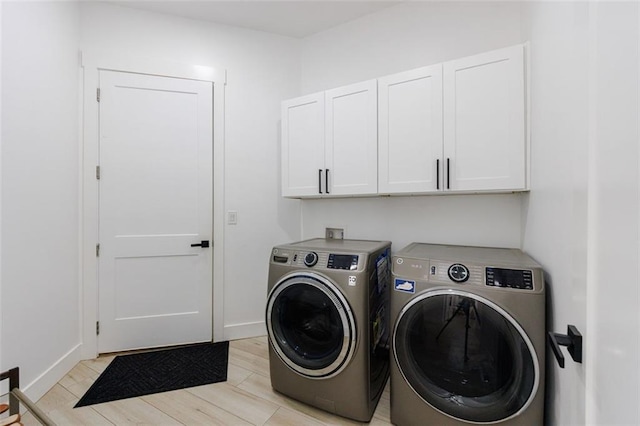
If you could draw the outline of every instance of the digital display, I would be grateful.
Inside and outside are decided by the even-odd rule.
[[[355,270],[357,269],[358,263],[358,255],[348,255],[330,254],[327,267],[330,269]]]
[[[532,271],[528,270],[518,270],[487,267],[486,270],[486,285],[490,286],[511,288],[532,290],[533,288]]]

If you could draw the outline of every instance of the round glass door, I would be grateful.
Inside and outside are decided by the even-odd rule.
[[[528,406],[535,394],[539,381],[539,367],[531,342],[517,322],[501,308],[488,300],[470,293],[451,290],[431,291],[415,298],[402,310],[397,321],[393,341],[394,355],[402,375],[415,392],[427,403],[448,416],[472,422],[487,423],[499,421],[516,415]]]
[[[352,356],[355,345],[355,323],[349,306],[339,290],[328,279],[316,274],[306,273],[302,275],[294,275],[286,277],[274,286],[268,297],[266,319],[269,337],[276,352],[289,367],[301,374],[312,377],[330,377],[342,370]]]

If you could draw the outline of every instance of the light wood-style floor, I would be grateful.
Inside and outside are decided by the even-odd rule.
[[[311,407],[272,391],[269,376],[268,345],[266,336],[230,342],[228,374],[229,379],[225,382],[83,407],[72,408],[115,356],[102,356],[95,360],[82,361],[36,403],[58,425],[233,425],[289,425],[296,426],[311,425],[355,425],[360,424]],[[387,385],[370,425],[390,425],[390,407],[389,390]]]

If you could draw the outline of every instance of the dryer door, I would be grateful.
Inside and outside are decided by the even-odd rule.
[[[353,354],[355,347],[356,331],[354,319],[349,305],[335,284],[325,277],[314,273],[294,273],[283,278],[275,285],[268,296],[266,318],[267,329],[272,346],[281,359],[292,369],[305,376],[319,378],[331,377],[339,373],[348,363]]]
[[[437,290],[424,293],[411,300],[400,313],[394,332],[393,347],[395,359],[404,378],[414,391],[427,403],[441,412],[453,418],[473,422],[495,422],[516,416],[530,404],[536,393],[539,383],[539,367],[532,343],[518,323],[506,312],[494,303],[480,296],[455,290]]]

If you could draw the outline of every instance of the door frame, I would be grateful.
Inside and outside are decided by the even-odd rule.
[[[81,76],[79,101],[81,118],[80,123],[80,177],[79,236],[80,314],[82,351],[81,355],[83,359],[95,358],[98,354],[98,338],[96,332],[96,325],[99,318],[98,269],[96,246],[99,242],[99,194],[96,176],[99,154],[99,106],[96,98],[100,71],[105,70],[205,81],[213,83],[213,227],[212,243],[213,257],[213,278],[212,325],[214,342],[224,340],[223,314],[224,220],[224,104],[226,80],[226,70],[211,67],[178,63],[155,58],[130,57],[114,52],[93,51],[80,53]]]

